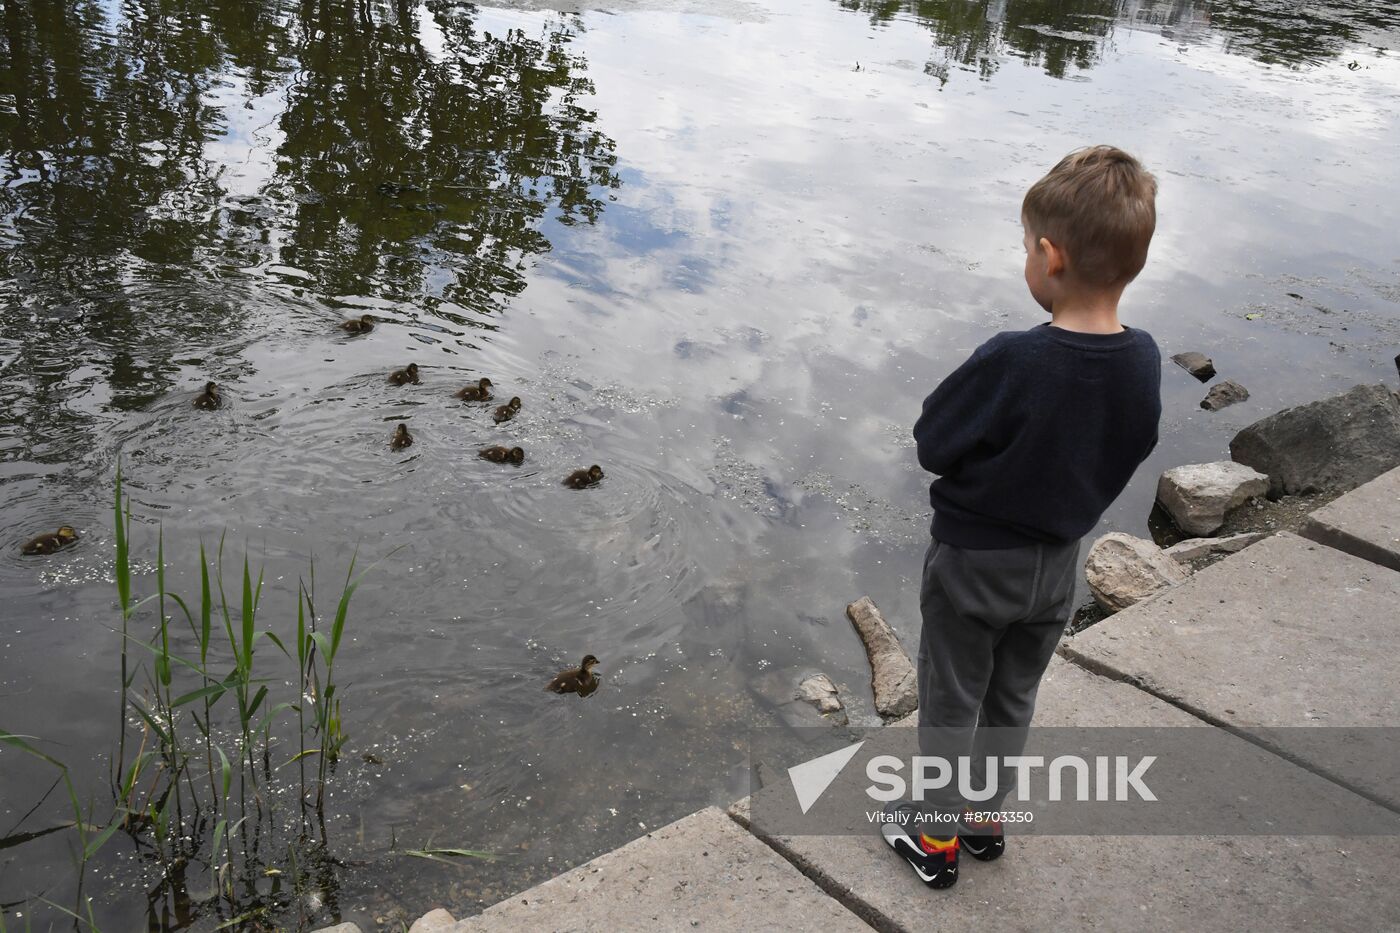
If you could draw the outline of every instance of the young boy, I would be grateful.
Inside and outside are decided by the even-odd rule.
[[[1155,225],[1156,180],[1132,156],[1111,146],[1098,146],[1072,152],[1027,191],[1022,207],[1026,282],[1032,296],[1052,320],[1024,331],[999,333],[981,346],[928,397],[914,429],[920,464],[938,477],[929,488],[934,515],[921,588],[922,631],[918,662],[921,754],[945,757],[973,752],[973,788],[984,788],[986,776],[975,769],[987,754],[1020,755],[1033,713],[1038,685],[1071,613],[1080,544],[1155,445],[1160,413],[1160,355],[1149,333],[1119,323],[1119,297],[1144,266]],[[930,887],[945,888],[956,882],[959,849],[981,860],[995,859],[1005,850],[999,821],[973,823],[955,782],[937,799],[889,804],[882,835]],[[997,811],[1010,786],[1002,779],[995,797],[975,804],[977,811]],[[1000,737],[995,750],[982,741],[987,734]]]

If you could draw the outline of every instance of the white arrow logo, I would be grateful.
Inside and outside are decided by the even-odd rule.
[[[865,743],[861,741],[853,745],[799,764],[788,769],[791,782],[802,812],[806,814],[833,782]]]

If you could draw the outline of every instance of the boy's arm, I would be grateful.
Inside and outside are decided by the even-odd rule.
[[[1010,375],[996,364],[995,339],[978,348],[961,366],[943,380],[924,402],[922,412],[913,429],[920,465],[933,474],[945,475],[955,468],[957,462],[981,442],[986,441],[1001,413],[1000,398]]]

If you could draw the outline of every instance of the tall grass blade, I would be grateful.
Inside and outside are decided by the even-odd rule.
[[[123,517],[122,500],[122,469],[118,461],[115,484],[114,517],[116,548],[116,558],[115,573],[120,603],[124,615],[129,615],[130,599],[129,545],[127,538],[127,524]]]
[[[230,793],[232,778],[232,771],[230,762],[220,746],[214,745],[213,747],[219,758],[221,765],[222,797],[226,800]]]
[[[327,662],[328,666],[332,664],[337,653],[342,639],[351,599],[362,577],[354,577],[354,571],[358,556],[358,546],[353,554],[348,568],[346,580],[332,625],[330,644],[330,649],[327,655]]]
[[[245,672],[250,672],[252,668],[252,661],[254,634],[255,607],[248,561],[245,553],[243,568],[242,607],[242,665]]]
[[[138,714],[143,720],[156,734],[161,741],[167,745],[171,744],[171,738],[164,728],[144,707],[141,703],[133,702],[130,705]]]
[[[211,632],[212,603],[207,561],[204,545],[201,540],[200,549],[201,597],[199,643],[201,664],[206,664]]]
[[[157,659],[157,674],[162,686],[169,688],[171,684],[170,649],[165,599],[166,595],[165,578],[165,566],[163,544],[163,525],[158,531],[157,578],[158,609],[161,640],[161,652]]]
[[[122,824],[122,820],[114,818],[107,827],[100,832],[97,836],[88,842],[84,850],[84,859],[89,860],[96,854]]]
[[[217,683],[189,692],[174,699],[170,704],[173,709],[197,700],[207,698],[216,701],[234,685],[230,683]]]

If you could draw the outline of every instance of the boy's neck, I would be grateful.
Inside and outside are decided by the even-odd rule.
[[[1121,290],[1110,293],[1106,292],[1084,295],[1067,296],[1054,302],[1051,311],[1051,326],[1075,332],[1102,334],[1119,333],[1124,329],[1118,318],[1118,304]]]

